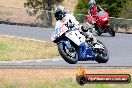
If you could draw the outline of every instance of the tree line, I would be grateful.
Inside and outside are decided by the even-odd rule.
[[[96,3],[102,7],[104,9],[109,12],[110,16],[115,17],[119,17],[132,18],[132,0],[96,0]],[[39,10],[47,10],[52,11],[50,10],[54,9],[55,5],[58,5],[64,1],[65,0],[27,0],[26,4],[25,2],[24,5],[26,7],[31,8]],[[88,4],[89,0],[78,0],[78,3],[76,7],[74,12],[77,14],[87,14]]]
[[[99,5],[111,15],[109,16],[115,17],[119,17],[132,18],[132,0],[95,0],[97,5]],[[74,12],[77,13],[83,14],[87,14],[88,6],[88,4],[89,0],[78,0],[78,3],[76,7]],[[127,12],[127,17],[126,15]]]

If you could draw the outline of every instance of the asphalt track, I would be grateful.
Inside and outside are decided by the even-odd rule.
[[[110,58],[108,62],[107,63],[99,64],[97,62],[93,61],[86,61],[78,62],[77,64],[71,65],[67,63],[62,59],[63,60],[43,60],[41,57],[40,60],[28,61],[24,61],[10,62],[6,61],[2,62],[1,60],[0,65],[1,69],[3,67],[47,67],[56,68],[54,67],[62,68],[66,68],[64,67],[71,68],[71,67],[73,68],[78,66],[81,65],[85,67],[114,67],[112,66],[131,67],[132,65],[132,34],[116,33],[116,36],[114,37],[112,37],[107,34],[103,34],[102,36],[98,36],[95,34],[94,34],[97,39],[101,41],[105,44],[109,51],[109,54]],[[34,39],[39,40],[46,41],[50,42],[50,38],[51,34],[52,33],[54,29],[52,28],[46,28],[32,27],[22,26],[8,25],[0,24],[0,35],[6,35],[19,37],[26,38]]]

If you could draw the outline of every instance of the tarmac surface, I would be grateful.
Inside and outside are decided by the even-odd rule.
[[[0,63],[0,67],[19,67],[45,67],[49,68],[51,67],[56,68],[54,67],[63,68],[75,68],[80,65],[87,67],[111,67],[115,66],[120,67],[131,67],[132,65],[132,34],[118,33],[117,32],[115,37],[112,37],[108,34],[102,34],[102,36],[97,36],[94,32],[94,35],[96,38],[104,43],[108,49],[109,53],[109,57],[110,57],[108,62],[106,63],[100,64],[94,61],[84,61],[78,62],[78,63],[73,65],[66,63],[63,59],[59,60],[44,60],[40,58],[40,60],[26,61],[18,61],[14,62],[6,61],[1,61]],[[50,38],[52,33],[54,29],[52,28],[44,28],[34,27],[20,26],[10,25],[0,24],[0,35],[13,36],[23,38],[25,38],[37,40],[51,42]]]

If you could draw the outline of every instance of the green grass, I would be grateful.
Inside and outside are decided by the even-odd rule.
[[[75,79],[76,79],[76,75],[77,71],[74,69],[0,69],[0,88],[132,88],[132,83],[128,84],[86,84],[82,86],[81,86],[77,83]],[[103,73],[103,74],[112,72],[116,74],[117,73],[122,73],[126,74],[126,73],[131,75],[132,74],[131,69],[87,69],[88,73],[92,74],[99,73],[97,74]]]
[[[48,81],[44,82],[35,82],[23,85],[21,85],[21,86],[15,83],[10,84],[12,83],[5,83],[0,81],[0,83],[4,83],[5,84],[0,84],[0,88],[132,88],[132,83],[130,84],[86,84],[82,86],[78,85],[75,80],[74,80],[70,78],[66,79],[60,80],[56,80],[56,82],[46,82]]]
[[[6,37],[0,36],[0,61],[9,61],[24,60],[39,59],[45,59],[58,58],[60,57],[56,46],[54,46],[56,45],[50,42],[42,42],[29,40],[19,39]]]

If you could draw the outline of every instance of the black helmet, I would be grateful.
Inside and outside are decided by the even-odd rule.
[[[62,20],[63,17],[65,17],[66,12],[64,7],[63,6],[59,6],[55,8],[54,14],[57,21],[60,20]]]

